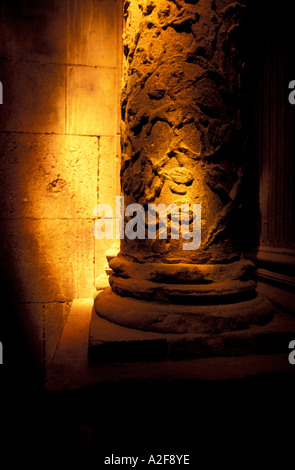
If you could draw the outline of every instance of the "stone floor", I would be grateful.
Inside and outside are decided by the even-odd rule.
[[[183,342],[176,339],[172,349],[174,354],[167,355],[167,341],[164,335],[137,331],[111,324],[104,320],[97,318],[92,334],[96,337],[92,340],[94,355],[88,361],[89,345],[89,326],[91,321],[93,300],[89,299],[78,299],[73,302],[72,308],[50,368],[47,372],[46,388],[50,391],[78,390],[103,384],[124,381],[164,383],[172,381],[218,382],[237,380],[248,378],[271,377],[283,375],[292,381],[295,377],[295,366],[289,363],[288,358],[290,351],[288,347],[290,341],[295,338],[295,318],[281,310],[271,323],[265,326],[222,335],[218,349],[210,347],[210,336],[206,341],[199,355],[195,353],[199,343],[194,340],[190,346],[191,356],[183,361],[185,354]],[[289,293],[282,297],[286,304]],[[258,289],[265,290],[262,284]],[[272,294],[279,293],[271,289]]]
[[[278,468],[284,468],[287,457],[291,458],[294,451],[294,426],[295,412],[294,401],[295,369],[288,361],[288,344],[284,352],[281,346],[275,351],[270,349],[267,354],[245,354],[229,357],[206,357],[188,360],[166,360],[131,362],[101,362],[89,366],[88,359],[89,325],[92,312],[92,299],[81,299],[73,302],[70,314],[46,378],[46,390],[32,381],[36,373],[28,374],[28,370],[16,370],[1,383],[1,451],[8,448],[11,460],[17,454],[32,461],[38,448],[46,459],[67,457],[67,465],[78,453],[83,455],[83,469],[89,457],[98,470],[105,468],[103,464],[104,458],[113,454],[123,456],[143,456],[162,453],[176,454],[189,454],[193,469],[219,466],[233,462],[238,469],[241,461],[252,469],[253,461],[264,468],[275,461]],[[290,308],[292,298],[282,297]],[[269,335],[271,346],[276,342],[276,338]]]

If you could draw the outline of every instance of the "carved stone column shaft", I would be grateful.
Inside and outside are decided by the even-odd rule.
[[[157,237],[152,239],[123,238],[120,255],[109,263],[114,273],[110,276],[111,288],[96,298],[95,307],[99,315],[112,321],[129,327],[166,333],[209,333],[244,328],[251,323],[264,323],[270,316],[269,304],[256,294],[252,263],[242,257],[243,184],[244,140],[241,106],[244,61],[242,47],[244,4],[227,0],[130,0],[124,2],[124,64],[122,98],[122,153],[121,182],[126,206],[132,203],[140,204],[146,211],[150,204],[201,205],[201,245],[195,250],[183,249],[184,240],[171,237],[173,216],[168,212],[168,239],[160,239],[161,223],[157,227]]]

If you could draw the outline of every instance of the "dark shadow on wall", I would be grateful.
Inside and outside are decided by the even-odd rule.
[[[44,357],[42,303],[47,300],[41,287],[39,277],[48,278],[48,283],[54,281],[47,268],[45,258],[38,249],[38,233],[35,237],[31,230],[36,217],[28,212],[24,202],[28,194],[33,195],[35,187],[34,180],[30,182],[27,174],[18,171],[22,166],[22,140],[29,149],[29,139],[37,139],[36,134],[42,134],[50,124],[47,119],[55,119],[58,114],[55,91],[50,97],[52,66],[49,62],[56,62],[58,56],[66,61],[66,22],[62,30],[65,11],[55,2],[47,2],[43,0],[15,0],[1,2],[0,9],[0,78],[3,85],[4,102],[0,109],[0,187],[1,207],[0,212],[1,246],[0,261],[1,265],[0,278],[1,311],[0,338],[3,344],[4,354],[4,362],[1,372],[8,372],[6,383],[12,383],[20,392],[27,388],[39,390],[44,378]],[[30,305],[40,303],[40,316],[31,315]],[[26,156],[29,160],[34,155],[38,166],[39,155],[32,152]],[[52,290],[58,293],[59,285],[53,285]],[[24,181],[30,183],[31,187],[24,188]],[[39,298],[31,292],[39,292]]]
[[[291,249],[295,240],[282,241],[265,239],[266,224],[274,224],[275,218],[282,217],[283,205],[288,204],[291,209],[281,224],[289,225],[288,230],[294,234],[294,185],[290,184],[278,195],[277,200],[271,203],[275,189],[275,178],[278,182],[277,185],[281,187],[285,185],[286,176],[280,176],[280,167],[288,166],[292,169],[294,158],[294,115],[295,109],[288,102],[289,89],[288,84],[295,76],[295,65],[293,60],[294,28],[292,14],[292,2],[288,1],[275,8],[264,0],[258,3],[253,0],[249,0],[247,19],[247,63],[245,79],[245,124],[248,136],[247,147],[247,156],[246,219],[248,225],[246,247],[246,252],[255,253],[261,243]],[[265,218],[268,210],[269,221]],[[273,174],[269,174],[271,167]]]

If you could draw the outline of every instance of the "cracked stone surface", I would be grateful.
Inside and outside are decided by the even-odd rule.
[[[275,314],[272,305],[255,291],[254,266],[252,262],[243,259],[243,180],[245,161],[245,140],[242,113],[244,55],[241,44],[246,6],[238,2],[203,0],[198,1],[166,0],[159,2],[148,0],[125,0],[124,5],[124,48],[122,106],[122,148],[121,181],[126,205],[137,202],[147,210],[149,203],[180,206],[187,203],[186,215],[191,231],[194,218],[191,204],[201,204],[201,246],[196,250],[183,250],[183,237],[170,237],[174,230],[175,208],[167,210],[168,237],[161,239],[162,223],[159,219],[153,226],[155,237],[149,240],[146,218],[144,239],[125,237],[121,244],[121,253],[110,262],[110,288],[99,294],[95,300],[95,309],[100,316],[112,322],[139,330],[183,334],[203,332],[218,335],[225,331],[246,329],[250,324],[266,324]]]
[[[145,1],[124,1],[125,28],[124,33],[124,60],[122,102],[122,185],[127,204],[135,202],[146,207],[148,203],[202,203],[202,243],[200,249],[190,252],[182,251],[182,240],[124,240],[121,251],[138,261],[155,258],[165,262],[171,259],[191,263],[220,263],[238,259],[241,251],[239,229],[242,218],[242,193],[244,148],[241,113],[241,88],[243,77],[244,60],[240,45],[243,32],[243,19],[245,6],[238,2],[202,0],[198,1],[168,0],[159,2]]]

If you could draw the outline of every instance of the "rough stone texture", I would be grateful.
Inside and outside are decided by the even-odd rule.
[[[0,137],[0,195],[2,203],[1,212],[3,218],[44,218],[59,219],[90,218],[97,201],[98,147],[98,139],[94,137],[44,135],[32,135],[12,133],[2,133]]]
[[[22,61],[26,60],[61,63],[66,63],[67,55],[67,35],[61,34],[64,29],[67,22],[67,1],[52,0],[49,4],[46,0],[38,0],[38,2],[29,2],[19,1],[14,3],[7,1],[1,2],[0,28],[0,56],[6,59],[20,60]]]
[[[248,328],[250,324],[265,323],[272,318],[274,310],[269,302],[255,293],[254,264],[243,259],[243,174],[245,162],[245,138],[242,117],[243,74],[244,62],[242,43],[244,29],[243,23],[246,7],[242,3],[219,0],[203,0],[191,2],[183,0],[165,0],[159,3],[150,0],[124,1],[124,54],[122,104],[122,148],[121,181],[126,206],[131,203],[138,203],[147,209],[148,204],[201,204],[201,246],[194,250],[183,250],[183,238],[171,239],[173,217],[172,210],[168,213],[168,239],[159,239],[161,223],[156,226],[156,238],[149,239],[146,219],[144,239],[124,237],[118,258],[111,261],[110,289],[98,295],[95,301],[95,309],[100,316],[131,328],[174,333],[203,333],[220,334],[224,331]],[[190,212],[190,230],[192,230],[193,216]]]
[[[256,285],[254,281],[250,280],[246,282],[237,280],[217,283],[210,285],[206,285],[195,283],[193,285],[189,283],[177,284],[162,283],[156,282],[157,283],[141,280],[139,284],[137,279],[126,280],[116,276],[111,275],[110,281],[113,291],[123,296],[129,296],[140,299],[147,300],[153,299],[159,301],[191,302],[194,301],[200,303],[207,302],[212,303],[223,302],[227,299],[232,301],[236,298],[241,300],[245,293],[247,298]]]
[[[68,0],[69,25],[68,40],[68,63],[81,64],[92,66],[109,67],[116,68],[118,65],[118,60],[119,50],[117,46],[118,38],[118,32],[121,15],[118,14],[119,10],[117,0]]]
[[[253,278],[254,267],[252,263],[247,260],[238,261],[227,265],[223,264],[219,265],[205,265],[179,264],[149,263],[135,264],[121,257],[110,260],[110,266],[116,275],[125,279],[134,278],[150,281],[155,281],[165,283],[173,282],[177,275],[177,284],[187,284],[192,281],[201,285],[205,285],[210,286],[213,282],[218,283],[229,281],[236,281],[242,279],[246,282]]]
[[[41,368],[50,364],[66,319],[69,304],[75,297],[93,297],[95,277],[104,272],[106,258],[98,264],[100,271],[95,273],[95,249],[93,208],[97,205],[100,190],[106,185],[104,178],[99,178],[99,158],[105,158],[110,163],[108,151],[99,153],[99,139],[101,135],[117,136],[118,130],[118,110],[119,106],[117,81],[120,74],[120,42],[122,12],[119,16],[121,0],[108,0],[24,1],[11,2],[3,0],[0,7],[0,79],[3,85],[4,104],[0,106],[0,162],[1,228],[0,241],[1,283],[19,316],[24,335],[28,340]],[[101,242],[101,253],[110,247]]]
[[[2,2],[0,24],[0,55],[7,59],[22,60],[32,60],[45,62],[64,63],[116,68],[118,64],[118,57],[119,51],[117,46],[120,17],[118,13],[120,4],[117,0],[67,0],[63,1],[53,0],[49,3],[45,0],[38,0],[38,2],[18,2],[17,7],[10,2]]]
[[[135,330],[114,324],[95,316],[92,320],[90,330],[90,341],[89,360],[91,364],[106,362],[162,361],[168,359],[178,360],[216,356],[241,356],[247,354],[271,354],[288,353],[287,346],[294,336],[295,332],[295,320],[284,314],[279,314],[270,322],[266,325],[256,325],[248,329],[230,331],[222,330],[217,338],[201,330],[187,334],[171,334],[162,332],[152,332]]]
[[[213,304],[206,304],[205,294],[200,295],[189,302],[184,294],[178,292],[177,295],[159,299],[154,292],[149,292],[144,284],[140,295],[136,298],[129,298],[124,291],[125,297],[121,297],[108,288],[97,296],[95,300],[95,307],[100,316],[110,321],[129,328],[153,332],[185,334],[204,334],[218,335],[224,332],[247,329],[252,324],[264,324],[271,320],[276,310],[268,300],[260,295],[235,304],[230,298],[227,303]],[[150,294],[152,301],[148,301],[148,294]]]
[[[240,107],[240,90],[244,63],[240,43],[243,31],[242,20],[245,7],[239,2],[204,0],[194,2],[167,0],[159,3],[147,0],[143,1],[124,1],[125,26],[124,33],[124,84],[122,94],[122,135],[123,139],[122,184],[127,203],[137,202],[145,206],[150,202],[170,204],[174,202],[202,203],[202,246],[193,252],[182,251],[181,241],[169,240],[169,244],[153,240],[123,240],[122,252],[138,260],[155,257],[164,262],[171,259],[193,263],[214,263],[227,262],[239,257],[241,247],[239,233],[241,194],[244,137],[242,131]]]
[[[167,345],[166,338],[162,335],[155,333],[149,333],[144,331],[128,329],[110,322],[104,320],[100,318],[94,313],[90,324],[89,343],[89,364],[100,362],[129,362],[161,360],[165,360],[167,356]]]
[[[66,66],[57,64],[39,63],[31,62],[30,64],[23,62],[1,60],[0,65],[1,79],[3,86],[4,105],[1,106],[1,131],[8,131],[40,133],[65,133],[65,98]]]
[[[171,239],[173,215],[171,209],[168,215],[168,239],[159,239],[161,223],[156,226],[156,237],[149,240],[146,223],[144,240],[124,238],[121,243],[121,251],[117,259],[111,261],[110,289],[98,295],[94,302],[98,314],[117,323],[144,330],[195,333],[198,329],[213,333],[221,333],[222,329],[243,329],[252,322],[264,322],[271,318],[273,311],[270,304],[255,296],[254,265],[242,258],[242,233],[241,228],[243,200],[244,133],[242,129],[242,115],[241,102],[244,61],[241,41],[245,6],[237,2],[205,0],[190,2],[183,0],[166,0],[158,4],[152,0],[124,1],[124,56],[122,102],[122,148],[121,181],[126,206],[131,203],[138,203],[147,209],[148,204],[201,204],[201,246],[194,250],[183,250],[183,238]],[[194,220],[190,214],[190,226]]]
[[[117,131],[117,92],[113,92],[117,90],[117,73],[116,69],[90,67],[68,66],[67,71],[67,132],[72,134],[93,135],[116,135]]]
[[[242,294],[253,297],[256,284],[253,278],[254,266],[251,261],[243,260],[226,265],[206,265],[151,263],[140,264],[131,262],[120,256],[110,261],[111,274],[110,279],[112,290],[120,295],[124,295],[145,300],[170,301],[181,302],[181,297],[183,302],[214,303],[233,301],[235,296],[242,298]]]
[[[117,177],[120,166],[118,143],[118,138],[115,136],[102,136],[99,140],[99,179],[100,183],[99,198],[98,202],[104,204],[109,204],[112,208],[115,216],[116,204],[116,196],[120,195],[120,183]]]

